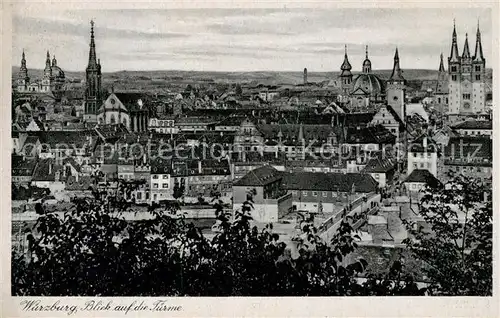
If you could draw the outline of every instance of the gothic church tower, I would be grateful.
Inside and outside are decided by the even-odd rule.
[[[466,35],[462,56],[458,56],[458,50],[456,28],[454,24],[452,39],[452,46],[450,56],[448,59],[449,69],[449,114],[455,115],[462,114],[470,114],[483,112],[485,105],[485,61],[482,50],[480,30],[478,25],[476,36],[476,48],[474,56],[471,56],[468,41],[468,36]]]
[[[95,42],[94,37],[94,23],[95,22],[91,21],[91,35],[88,65],[86,69],[86,83],[84,107],[84,121],[91,122],[97,122],[97,112],[102,103],[101,76],[101,67],[100,62],[97,61],[96,52]]]
[[[404,123],[406,119],[405,100],[405,86],[406,82],[402,74],[402,71],[400,67],[398,49],[396,48],[394,59],[394,64],[391,76],[387,82],[386,90],[387,102],[395,111]]]
[[[344,60],[341,66],[341,72],[340,76],[342,93],[343,99],[342,101],[345,102],[347,101],[350,94],[353,88],[353,74],[351,73],[352,67],[350,63],[349,62],[347,52],[347,44],[345,47],[345,53]]]

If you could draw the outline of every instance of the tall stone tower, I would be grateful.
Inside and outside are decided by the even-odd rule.
[[[444,64],[443,55],[441,52],[440,59],[440,63],[438,73],[438,80],[436,92],[438,93],[443,92],[446,87],[447,89],[448,81],[448,75],[445,69]]]
[[[347,52],[347,45],[345,45],[345,53],[344,60],[341,66],[341,72],[340,76],[342,93],[344,102],[347,101],[348,97],[352,90],[353,80],[353,75],[351,72],[352,67],[350,63],[349,62]]]
[[[463,52],[461,58],[458,54],[456,28],[454,24],[452,39],[452,46],[450,56],[448,59],[449,67],[449,114],[455,115],[462,114],[470,114],[483,112],[485,107],[485,61],[482,50],[480,30],[478,25],[476,36],[476,50],[474,56],[471,57],[468,41],[468,36],[466,35]]]
[[[307,68],[304,68],[303,73],[303,83],[305,86],[308,82],[308,79]]]
[[[51,64],[50,55],[48,50],[47,52],[46,61],[46,65],[44,71],[42,79],[42,84],[41,89],[43,92],[47,92],[51,91],[51,87],[53,79]]]
[[[17,85],[17,90],[21,92],[24,92],[28,90],[28,86],[30,81],[30,79],[28,75],[28,70],[26,64],[25,54],[24,49],[22,53],[21,65],[18,76]]]
[[[386,91],[387,101],[389,105],[393,108],[403,122],[405,122],[406,118],[405,99],[405,86],[406,82],[402,74],[402,70],[400,68],[398,49],[396,48],[394,59],[394,63],[392,72],[390,77],[387,82]]]
[[[452,36],[452,45],[450,55],[448,59],[449,75],[449,114],[458,114],[460,110],[461,102],[461,89],[460,66],[460,57],[458,51],[457,36],[455,23],[454,25]]]
[[[101,106],[102,102],[101,77],[101,67],[100,62],[97,61],[96,52],[95,42],[94,37],[94,21],[91,21],[91,36],[90,43],[89,58],[88,65],[86,69],[86,83],[84,107],[84,121],[89,122],[97,122],[97,109]]]
[[[473,93],[472,100],[472,108],[475,113],[479,112],[483,112],[485,109],[486,98],[485,83],[485,60],[483,54],[481,39],[481,35],[478,21],[476,36],[476,42],[475,51],[474,55],[472,59],[472,89]]]

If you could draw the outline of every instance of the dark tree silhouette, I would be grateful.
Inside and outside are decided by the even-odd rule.
[[[434,295],[480,295],[485,296],[492,295],[492,233],[493,228],[492,219],[492,188],[480,179],[473,179],[460,175],[455,177],[441,188],[426,188],[420,201],[420,213],[425,222],[408,222],[407,227],[415,239],[406,239],[407,245],[417,258],[421,259],[427,265],[425,269],[426,274],[432,283],[427,290]]]
[[[261,230],[251,226],[252,194],[235,215],[225,209],[221,200],[215,199],[213,203],[217,215],[216,231],[209,236],[180,215],[172,213],[179,205],[169,205],[167,212],[154,205],[143,212],[133,211],[124,192],[130,191],[129,185],[119,185],[114,193],[96,181],[92,187],[93,198],[74,199],[74,208],[66,210],[63,217],[50,213],[41,214],[34,229],[28,235],[28,253],[24,255],[12,254],[12,295],[75,296],[308,296],[345,295],[422,295],[426,289],[419,289],[411,278],[404,275],[401,262],[395,262],[384,275],[368,274],[363,282],[357,278],[368,266],[365,260],[348,261],[350,255],[357,247],[358,237],[354,234],[352,225],[359,220],[359,216],[342,215],[340,226],[330,242],[324,242],[308,217],[300,223],[301,235],[294,241],[297,253],[292,254],[271,225]],[[480,288],[487,290],[491,277],[491,233],[490,221],[491,205],[481,208],[473,204],[482,202],[472,183],[468,183],[468,194],[459,201],[466,209],[475,209],[467,226],[463,255],[442,238],[435,242],[442,244],[443,255],[450,256],[455,265],[431,254],[423,254],[435,258],[427,261],[451,271],[454,275],[463,274],[462,278],[453,280],[449,286],[443,286],[449,277],[429,274],[439,284],[443,294],[462,293],[464,288],[470,288],[471,293],[481,293]],[[430,214],[426,220],[442,233],[439,212],[430,203],[428,210],[435,212],[434,220]],[[434,251],[436,247],[421,241],[420,245],[410,244],[410,248],[417,254],[422,250]],[[125,211],[136,216],[134,220],[124,219]],[[436,190],[430,196],[436,198],[440,190]],[[469,281],[469,284],[456,283],[457,280]]]

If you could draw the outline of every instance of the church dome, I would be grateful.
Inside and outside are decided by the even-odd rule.
[[[353,91],[359,88],[368,93],[372,96],[376,95],[383,94],[384,90],[384,85],[382,81],[375,75],[371,73],[361,73],[356,79],[354,83]]]
[[[63,79],[65,78],[65,74],[63,70],[60,67],[56,66],[52,66],[52,72],[53,76],[59,78]]]

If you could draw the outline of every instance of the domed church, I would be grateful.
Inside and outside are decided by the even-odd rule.
[[[347,47],[345,54],[344,61],[341,66],[341,73],[340,77],[342,83],[343,101],[350,104],[350,108],[353,110],[361,110],[367,108],[371,102],[381,102],[385,100],[385,87],[384,82],[376,75],[372,73],[372,65],[368,55],[368,46],[366,46],[366,56],[364,62],[363,61],[362,73],[358,75],[354,81],[352,79],[353,76],[351,72],[352,68],[348,60],[347,51]]]
[[[62,91],[63,91],[65,82],[65,73],[57,64],[55,56],[50,61],[50,54],[47,50],[46,63],[42,79],[38,81],[30,82],[30,78],[28,75],[28,70],[26,64],[25,52],[23,50],[21,62],[21,66],[19,71],[17,83],[17,91],[21,93],[42,93],[52,95],[57,99],[60,99]]]

